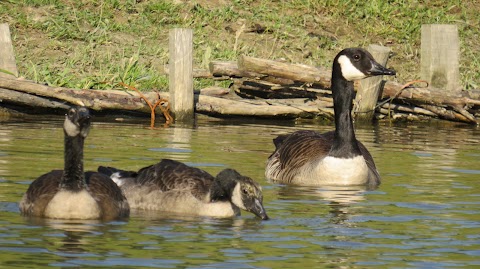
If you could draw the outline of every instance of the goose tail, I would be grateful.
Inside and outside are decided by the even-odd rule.
[[[110,177],[116,184],[120,187],[128,181],[134,179],[137,175],[137,173],[132,171],[127,171],[118,169],[113,167],[103,166],[99,166],[97,170],[100,173]]]

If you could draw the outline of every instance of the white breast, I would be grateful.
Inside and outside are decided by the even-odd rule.
[[[316,162],[309,163],[305,166],[302,173],[297,177],[293,183],[299,183],[313,185],[361,185],[366,183],[368,179],[368,167],[363,156],[357,156],[353,158],[337,158],[328,156]]]
[[[47,206],[45,210],[45,217],[49,218],[62,219],[97,219],[101,217],[100,209],[97,203],[91,195],[85,190],[78,192],[73,192],[62,190],[57,193],[52,199]]]

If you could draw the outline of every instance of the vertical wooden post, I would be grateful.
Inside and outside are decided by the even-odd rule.
[[[169,81],[170,105],[173,114],[176,121],[191,121],[194,117],[194,103],[193,80],[193,33],[192,29],[186,29],[176,28],[169,31]]]
[[[13,47],[8,23],[0,24],[0,77],[13,78],[18,77],[18,73],[16,64],[15,59]]]
[[[421,32],[421,79],[428,81],[431,86],[449,91],[459,91],[461,86],[460,81],[459,65],[460,47],[459,42],[458,29],[456,25],[451,25],[434,24],[430,25],[422,25]]]
[[[376,77],[371,77],[361,80],[359,89],[357,91],[354,103],[355,120],[367,122],[372,121],[374,115],[375,109],[382,86],[383,83],[382,76],[374,76]],[[370,52],[377,62],[384,66],[386,66],[390,53],[391,49],[383,46],[371,44],[367,49]]]

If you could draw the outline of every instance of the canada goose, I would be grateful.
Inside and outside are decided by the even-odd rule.
[[[261,187],[249,177],[243,176],[233,169],[224,169],[215,178],[205,171],[198,168],[192,167],[180,162],[168,159],[163,159],[158,163],[141,169],[137,172],[122,171],[111,167],[99,167],[98,171],[111,177],[123,190],[131,207],[139,209],[164,211],[192,215],[218,217],[228,217],[240,215],[240,209],[251,212],[264,220],[269,219],[263,206],[263,197]]]
[[[64,170],[54,170],[41,176],[32,182],[19,204],[22,215],[29,216],[59,219],[111,219],[129,216],[130,211],[128,203],[120,188],[108,177],[102,174],[94,172],[84,172],[83,165],[83,153],[84,141],[88,134],[90,127],[90,114],[88,109],[84,107],[75,107],[68,110],[63,126],[64,132]]]
[[[274,139],[275,150],[268,159],[265,174],[267,178],[273,181],[303,185],[366,185],[373,188],[380,184],[380,177],[372,157],[364,145],[356,139],[351,116],[352,104],[354,96],[354,81],[372,76],[383,75],[396,75],[395,71],[388,69],[377,63],[369,52],[360,48],[347,48],[338,53],[333,62],[331,86],[334,104],[335,124],[335,130],[321,134],[317,132],[308,130],[295,132],[287,135],[281,135]]]

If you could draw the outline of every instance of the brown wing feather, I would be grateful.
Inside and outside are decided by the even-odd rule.
[[[41,176],[33,181],[22,198],[19,205],[21,214],[27,216],[33,216],[42,217],[46,208],[48,204],[54,196],[58,191],[63,172],[62,170],[54,170]]]
[[[329,132],[321,134],[317,132],[305,130],[306,131],[298,131],[288,135],[282,135],[276,138],[274,142],[276,149],[267,162],[266,175],[268,179],[286,182],[291,182],[300,169],[308,162],[314,158],[317,159],[325,157],[328,153],[332,145],[334,132]]]
[[[100,173],[94,172],[86,172],[85,175],[88,188],[89,192],[96,201],[101,209],[103,219],[112,219],[117,218],[128,217],[130,210],[129,205],[121,189],[107,176]]]
[[[190,191],[193,195],[199,199],[202,199],[206,193],[210,190],[214,177],[205,171],[185,164],[177,161],[167,159],[163,159],[162,161],[154,165],[144,168],[139,171],[136,179],[138,184],[145,185],[154,184],[157,190],[159,189],[164,192],[172,190]]]

